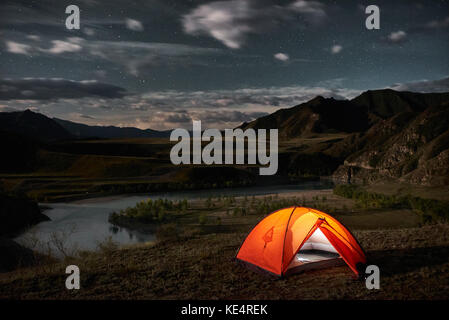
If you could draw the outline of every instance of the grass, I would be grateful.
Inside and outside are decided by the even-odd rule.
[[[9,191],[22,192],[40,202],[52,202],[70,200],[88,197],[96,197],[114,194],[178,190],[205,189],[254,185],[253,169],[246,166],[215,166],[206,166],[193,169],[189,166],[173,166],[169,159],[169,152],[174,143],[165,138],[140,138],[138,139],[109,139],[72,141],[53,145],[38,151],[36,167],[31,171],[0,175],[0,183]],[[317,154],[328,148],[333,141],[341,139],[346,135],[332,134],[322,134],[315,137],[296,139],[289,141],[281,141],[279,149],[281,159],[289,159],[298,147],[304,150],[304,155],[280,165],[280,168],[288,168],[287,172],[281,172],[283,181],[294,180],[307,177],[330,174],[337,164],[334,158]],[[318,167],[326,168],[322,170],[312,169]],[[317,160],[322,166],[316,166]]]
[[[436,220],[449,220],[449,201],[445,201],[441,200],[422,198],[410,195],[392,195],[369,192],[356,185],[339,185],[334,188],[334,193],[338,195],[356,200],[356,205],[363,208],[398,209],[412,209],[422,214],[423,222],[426,223]]]
[[[167,212],[171,213],[175,212],[177,213],[184,212],[188,209],[188,204],[187,200],[175,202],[170,200],[164,199],[158,199],[153,201],[151,198],[146,201],[142,201],[138,203],[133,207],[122,210],[118,213],[112,213],[109,220],[113,222],[121,218],[124,218],[134,220],[145,223],[159,222],[163,222],[167,217]]]
[[[425,198],[440,200],[447,200],[449,192],[449,186],[445,186],[431,187],[426,186],[412,185],[404,183],[400,183],[395,181],[386,181],[364,186],[364,189],[370,192],[386,194],[387,195],[410,195],[418,197]]]
[[[81,271],[81,291],[68,291],[63,288],[65,263],[56,264],[49,268],[26,269],[16,272],[0,275],[0,298],[77,299],[443,299],[447,298],[449,274],[449,225],[440,225],[390,231],[359,231],[354,233],[366,251],[372,263],[378,265],[381,271],[381,290],[367,290],[363,282],[354,279],[349,268],[344,266],[308,272],[280,280],[274,280],[253,272],[235,263],[232,259],[245,235],[245,233],[211,234],[172,241],[160,242],[155,245],[113,250],[108,253],[96,253],[69,262],[79,266]]]
[[[408,208],[363,208],[357,205],[357,199],[349,199],[336,194],[331,190],[315,190],[283,194],[248,197],[233,197],[221,196],[192,200],[187,203],[152,201],[124,210],[122,214],[138,221],[142,226],[154,225],[157,242],[119,248],[115,244],[107,241],[99,245],[98,252],[80,252],[61,261],[50,260],[34,267],[24,268],[0,275],[0,298],[43,299],[446,299],[449,292],[449,224],[441,222],[422,226],[421,215]],[[253,272],[236,263],[233,259],[240,245],[251,228],[267,214],[275,209],[295,204],[320,209],[336,217],[352,231],[366,252],[370,263],[378,265],[381,271],[381,290],[367,290],[363,281],[356,280],[348,267],[344,266],[307,272],[284,279],[274,280]],[[73,263],[81,268],[81,291],[69,291],[64,289],[65,267]],[[167,218],[160,220],[157,213],[163,207]],[[140,221],[138,210],[152,219]]]

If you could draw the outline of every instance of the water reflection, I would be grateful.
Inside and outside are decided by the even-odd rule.
[[[190,199],[223,196],[249,196],[291,192],[301,190],[308,190],[329,188],[329,184],[321,182],[308,182],[302,184],[278,186],[265,186],[229,189],[224,189],[163,193],[91,199],[68,203],[55,203],[48,205],[52,208],[44,212],[52,220],[43,222],[31,228],[16,239],[19,243],[42,252],[51,252],[57,255],[61,255],[61,251],[68,253],[78,250],[98,250],[98,245],[106,241],[112,241],[119,245],[130,244],[155,240],[154,234],[144,233],[115,226],[108,222],[109,213],[133,206],[138,202],[149,198],[166,198],[172,200]]]

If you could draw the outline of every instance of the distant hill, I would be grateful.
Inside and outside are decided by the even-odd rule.
[[[99,138],[106,139],[129,138],[141,138],[164,137],[169,137],[171,131],[160,131],[149,129],[144,130],[132,127],[99,126],[91,126],[57,118],[53,118],[54,122],[55,121],[63,127],[74,136],[77,138]]]
[[[59,140],[63,140],[72,138],[72,135],[68,131],[55,121],[39,113],[36,113],[29,110],[24,111],[10,112],[0,112],[0,127],[2,131],[17,134],[38,141],[49,142]]]
[[[99,138],[103,139],[118,138],[138,138],[167,137],[170,135],[170,131],[158,131],[149,129],[143,130],[131,127],[99,126],[92,126],[55,118],[50,118],[42,114],[30,111],[29,109],[24,111],[6,112],[0,112],[0,127],[2,131],[17,134],[31,139],[36,141],[45,142],[51,142],[72,139]]]

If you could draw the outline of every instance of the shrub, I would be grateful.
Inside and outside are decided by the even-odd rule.
[[[159,199],[155,200],[149,199],[146,201],[142,201],[138,203],[133,207],[129,207],[125,209],[118,212],[111,213],[109,217],[109,221],[116,224],[123,219],[136,221],[146,223],[158,223],[162,222],[167,221],[170,215],[167,214],[168,211],[175,211],[179,212],[180,210],[184,213],[186,212],[189,206],[187,200],[180,201],[179,200],[177,204],[170,200],[164,199]]]
[[[405,196],[387,195],[368,192],[355,185],[338,185],[333,189],[334,194],[347,198],[352,199],[356,201],[356,207],[361,208],[401,208],[412,209],[423,214],[423,220],[425,223],[435,220],[433,219],[442,220],[449,220],[449,201],[442,201],[434,199],[427,199],[418,197],[414,197],[410,195]]]
[[[207,220],[207,216],[203,213],[204,214],[199,215],[198,220],[200,224],[201,225],[202,225],[206,224]]]

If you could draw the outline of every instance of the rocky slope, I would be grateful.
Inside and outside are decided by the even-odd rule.
[[[346,138],[335,141],[319,153],[331,158],[329,169],[335,170],[332,176],[335,180],[346,182],[368,183],[384,179],[393,179],[416,184],[429,185],[449,185],[449,93],[433,93],[427,94],[386,90],[376,91],[368,91],[353,99],[340,101],[318,97],[310,101],[288,109],[283,109],[249,123],[243,124],[241,128],[279,128],[279,135],[283,138],[306,138],[325,133],[349,133]],[[299,168],[303,166],[301,161],[289,162]],[[295,171],[295,167],[288,170]]]
[[[405,111],[385,120],[381,120],[367,131],[364,135],[356,137],[352,136],[347,138],[352,140],[357,150],[346,158],[343,165],[338,168],[333,176],[338,180],[358,182],[369,182],[386,178],[398,179],[401,181],[425,185],[449,185],[449,103],[442,104],[429,107],[422,112]]]
[[[307,102],[288,109],[282,109],[277,111],[272,114],[259,118],[249,123],[245,123],[240,127],[244,130],[248,128],[261,129],[259,128],[274,129],[279,129],[279,137],[289,139],[304,136],[309,136],[316,133],[327,133],[344,132],[348,133],[355,132],[361,132],[369,128],[369,119],[365,111],[346,100],[336,100],[332,98],[327,99],[319,96]]]

